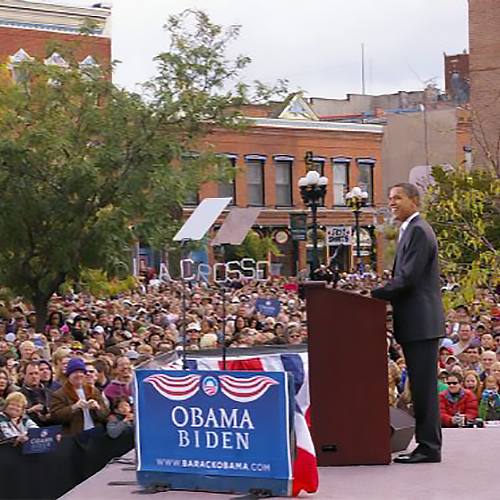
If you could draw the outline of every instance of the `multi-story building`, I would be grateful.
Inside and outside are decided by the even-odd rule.
[[[469,33],[470,55],[470,101],[472,114],[473,148],[474,166],[480,168],[488,168],[492,166],[498,170],[500,169],[500,150],[498,146],[500,139],[500,32],[497,25],[500,18],[500,3],[496,0],[469,0]]]
[[[64,65],[65,61],[60,55],[50,50],[51,42],[74,44],[75,50],[75,55],[82,64],[96,64],[109,65],[111,61],[111,9],[100,5],[96,7],[81,7],[65,5],[54,3],[23,0],[3,0],[0,4],[0,64],[4,64],[12,71],[15,79],[15,65],[21,61],[32,58],[38,58],[43,59],[50,63]],[[82,36],[80,31],[82,27],[89,19],[95,27],[92,36]]]
[[[359,186],[369,193],[368,206],[363,209],[361,223],[362,258],[365,263],[369,263],[381,270],[382,260],[378,247],[374,223],[377,211],[383,201],[381,152],[383,126],[370,124],[321,122],[299,93],[274,112],[254,108],[247,130],[242,131],[216,131],[207,138],[215,152],[228,156],[236,169],[235,182],[205,184],[200,191],[198,198],[232,196],[235,205],[241,207],[257,206],[263,208],[254,228],[263,235],[272,236],[283,256],[273,256],[273,269],[276,274],[289,275],[306,268],[306,263],[310,258],[310,242],[293,240],[290,230],[291,215],[308,213],[302,201],[298,185],[298,179],[306,174],[305,154],[310,150],[313,154],[313,164],[315,169],[328,178],[328,190],[323,207],[319,208],[320,248],[324,261],[335,251],[340,242],[346,243],[348,249],[342,266],[346,269],[353,268],[355,254],[354,215],[346,205],[345,195],[353,186]],[[187,216],[193,208],[185,207]]]
[[[445,54],[445,91],[448,98],[456,105],[463,105],[469,103],[470,85],[470,60],[469,55],[464,49],[464,52],[460,54],[448,55]]]
[[[469,168],[471,161],[471,148],[470,113],[468,109],[469,93],[469,54],[463,53],[455,55],[444,55],[446,91],[442,92],[436,86],[431,84],[423,91],[402,92],[376,96],[351,94],[345,99],[310,98],[308,102],[322,121],[342,123],[351,122],[380,124],[384,126],[384,135],[382,149],[382,160],[383,166],[382,187],[385,194],[389,187],[399,182],[406,182],[413,178],[412,172],[421,172],[423,167],[439,165],[450,165],[456,168]]]

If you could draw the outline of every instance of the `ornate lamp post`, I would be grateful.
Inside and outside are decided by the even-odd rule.
[[[310,170],[305,177],[301,177],[298,182],[298,184],[303,202],[311,209],[312,217],[312,240],[313,246],[312,263],[310,277],[313,281],[315,278],[315,272],[319,267],[317,223],[317,209],[322,203],[327,191],[328,178],[319,176],[319,173],[314,170]]]
[[[361,273],[361,259],[360,236],[360,216],[362,207],[367,204],[368,197],[368,193],[360,188],[356,186],[346,195],[346,201],[348,205],[351,209],[354,214],[355,218],[356,238],[356,271]]]

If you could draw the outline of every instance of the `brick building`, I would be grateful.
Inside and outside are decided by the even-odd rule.
[[[474,166],[480,168],[495,166],[498,171],[500,164],[500,150],[499,146],[500,130],[500,33],[499,25],[500,13],[500,2],[496,0],[469,0],[469,33],[470,55],[470,101],[472,113],[473,146]]]
[[[463,105],[469,102],[470,82],[470,60],[469,55],[465,50],[463,53],[451,55],[444,54],[445,66],[445,92],[449,99],[456,105]]]
[[[231,195],[238,207],[259,206],[263,208],[256,224],[257,232],[273,237],[283,255],[273,259],[275,273],[290,275],[306,267],[306,261],[310,259],[310,243],[293,241],[290,231],[291,214],[307,213],[302,201],[298,186],[298,179],[306,174],[306,164],[304,158],[307,151],[312,151],[314,156],[314,168],[327,177],[329,181],[325,204],[318,211],[321,240],[320,252],[325,260],[334,252],[339,241],[333,233],[343,232],[350,243],[344,259],[344,268],[348,269],[353,266],[354,232],[354,217],[351,211],[345,204],[345,194],[353,187],[359,185],[370,194],[370,206],[364,208],[361,221],[363,261],[381,269],[382,263],[381,251],[377,254],[377,240],[374,224],[377,208],[385,201],[382,190],[381,151],[383,126],[352,123],[322,123],[300,95],[296,95],[279,110],[264,116],[266,110],[253,110],[249,128],[243,132],[229,131],[216,131],[207,138],[215,151],[228,156],[237,170],[234,183],[213,183],[202,186],[198,199]],[[190,214],[190,209],[186,207],[186,214]]]
[[[110,8],[92,7],[80,7],[23,0],[3,0],[0,4],[0,64],[6,64],[9,69],[15,72],[15,63],[31,57],[45,59],[57,64],[65,64],[61,58],[48,53],[48,47],[51,42],[69,43],[80,42],[76,47],[75,55],[80,62],[88,64],[98,63],[106,65],[111,62],[111,31],[110,18],[111,12]],[[96,28],[93,35],[84,37],[80,33],[80,29],[86,20],[95,22]]]

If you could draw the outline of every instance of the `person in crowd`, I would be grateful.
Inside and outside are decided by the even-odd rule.
[[[439,366],[442,370],[447,368],[447,361],[449,357],[453,355],[453,349],[449,346],[442,345],[439,349]]]
[[[467,370],[471,370],[480,375],[483,370],[480,361],[480,357],[482,353],[482,349],[480,345],[475,344],[471,343],[464,352],[466,359],[464,366]]]
[[[398,389],[398,385],[400,381],[400,375],[398,367],[394,361],[390,361],[388,365],[388,377],[389,399],[389,406],[396,406],[397,404],[399,393]]]
[[[199,322],[193,322],[187,325],[186,332],[186,349],[191,350],[199,350],[199,342],[201,334],[201,328]]]
[[[52,366],[50,362],[46,360],[40,360],[38,364],[40,373],[40,380],[43,385],[48,389],[50,393],[54,392],[62,387],[62,385],[54,380],[54,376]]]
[[[65,381],[65,376],[64,374],[68,363],[71,358],[71,350],[65,347],[60,347],[55,350],[52,355],[52,364],[54,371],[54,380],[62,386]]]
[[[118,437],[125,432],[133,432],[134,423],[135,419],[133,410],[128,398],[121,397],[114,399],[111,411],[107,424],[107,433],[113,439]]]
[[[59,311],[52,311],[48,316],[45,328],[45,332],[49,334],[49,331],[54,329],[55,330],[61,331],[64,325],[63,317]]]
[[[482,349],[486,351],[495,351],[494,346],[494,341],[493,336],[489,333],[484,333],[481,337],[480,341]]]
[[[200,339],[199,345],[200,349],[209,349],[216,348],[217,346],[218,338],[216,334],[214,333],[205,333]]]
[[[26,442],[28,439],[27,435],[30,428],[38,428],[37,424],[25,413],[27,402],[26,398],[21,392],[12,392],[6,397],[3,411],[0,412],[0,443],[7,441],[17,444]]]
[[[499,385],[500,383],[500,362],[497,361],[493,363],[490,368],[490,375],[494,377]]]
[[[114,399],[121,397],[127,397],[131,402],[132,391],[131,387],[132,381],[132,367],[130,361],[127,357],[122,355],[117,357],[115,360],[113,368],[113,375],[114,377],[106,387],[104,393],[110,402],[112,403]]]
[[[483,383],[486,376],[490,375],[491,366],[496,362],[496,354],[491,351],[486,350],[481,354],[480,359],[481,364],[482,368],[482,372],[480,373],[480,377]]]
[[[487,376],[484,383],[484,389],[481,395],[478,414],[484,421],[500,420],[500,404],[499,385],[497,379],[492,376]]]
[[[463,385],[464,389],[470,390],[475,396],[478,401],[482,400],[481,399],[482,391],[482,384],[479,376],[477,372],[473,370],[468,370],[470,371],[465,372],[463,379]]]
[[[448,388],[446,381],[449,374],[448,370],[443,369],[439,369],[438,374],[438,394],[439,394],[447,390]]]
[[[288,325],[285,336],[285,342],[291,344],[298,344],[302,343],[303,339],[300,326],[297,324],[292,323]]]
[[[470,323],[460,323],[458,331],[458,342],[452,345],[451,347],[455,356],[458,357],[469,347],[472,336],[472,329]]]
[[[49,424],[50,420],[49,408],[50,406],[50,391],[41,383],[40,376],[39,364],[31,361],[24,365],[23,374],[23,383],[20,391],[26,397],[27,403],[26,412],[35,423],[39,426],[45,426]]]
[[[284,338],[285,334],[285,330],[284,325],[282,322],[279,321],[275,323],[274,328],[274,334],[275,338]]]
[[[109,379],[110,367],[106,361],[102,359],[96,359],[93,364],[96,370],[97,374],[95,385],[96,388],[102,393],[105,389],[109,383]]]
[[[474,421],[478,416],[478,402],[474,394],[469,390],[463,388],[462,384],[463,378],[458,374],[450,374],[447,379],[448,389],[439,395],[440,399],[440,414],[443,427],[462,427],[469,421]]]
[[[10,383],[9,376],[8,372],[4,368],[0,368],[0,411],[4,408],[6,398],[10,393],[14,392],[19,391],[18,387]]]
[[[52,396],[51,412],[52,422],[55,424],[61,424],[64,433],[74,435],[94,428],[105,423],[109,412],[103,399],[100,392],[94,387],[85,384],[86,367],[84,361],[80,358],[73,358],[68,362],[65,373],[66,380],[61,389],[55,392]]]
[[[397,401],[396,406],[400,409],[404,411],[414,417],[414,411],[409,379],[407,377],[406,379],[403,392],[400,395]]]
[[[242,316],[237,316],[235,320],[234,327],[234,334],[236,334],[243,331],[244,328],[248,327],[248,324],[247,319]]]
[[[31,360],[31,356],[37,351],[36,347],[34,343],[28,340],[22,342],[19,347],[20,361],[22,362],[26,362]]]

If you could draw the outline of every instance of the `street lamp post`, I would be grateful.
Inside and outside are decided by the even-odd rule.
[[[346,201],[348,205],[352,210],[355,217],[356,239],[356,271],[360,273],[362,269],[361,260],[360,230],[360,216],[362,207],[366,205],[368,197],[368,193],[360,188],[356,186],[346,195]]]
[[[301,177],[298,182],[302,199],[305,204],[311,209],[312,219],[312,241],[313,245],[312,266],[310,274],[310,278],[314,280],[316,271],[319,267],[318,243],[317,220],[317,209],[322,203],[326,194],[328,181],[326,177],[318,175],[320,174],[314,170],[310,170],[305,177]]]

